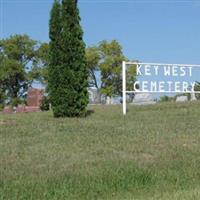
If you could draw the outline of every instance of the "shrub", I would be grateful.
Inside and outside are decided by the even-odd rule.
[[[45,96],[42,101],[41,104],[40,109],[43,111],[48,111],[50,108],[50,100],[48,96]]]

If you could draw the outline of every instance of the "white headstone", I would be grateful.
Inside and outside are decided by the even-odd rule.
[[[92,88],[88,88],[89,98],[89,103],[92,104],[96,104],[101,102],[100,95],[100,94],[97,88],[91,87]]]
[[[192,92],[191,95],[191,101],[193,101],[197,100],[194,92]]]
[[[132,103],[132,104],[137,105],[146,105],[155,104],[156,102],[154,100],[153,96],[149,93],[139,93],[137,94],[136,94]]]
[[[186,96],[179,96],[176,98],[176,102],[187,102],[188,101],[188,97]]]
[[[114,100],[113,97],[107,97],[106,100],[106,104],[111,105],[109,104],[114,104]]]

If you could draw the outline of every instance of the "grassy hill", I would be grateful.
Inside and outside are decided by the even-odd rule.
[[[127,200],[131,199],[144,200],[174,200],[190,200],[200,199],[200,102],[179,104],[165,103],[152,106],[138,107],[130,106],[127,115],[124,119],[120,106],[98,106],[90,107],[93,112],[87,118],[77,119],[54,119],[51,112],[27,114],[0,115],[0,199],[19,200],[32,199],[36,200],[87,199]]]

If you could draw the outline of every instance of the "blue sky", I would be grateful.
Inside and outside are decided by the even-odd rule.
[[[84,31],[84,38],[87,45],[95,45],[100,41],[106,39],[106,40],[117,39],[122,45],[126,56],[130,59],[138,59],[144,62],[155,62],[193,64],[200,64],[200,0],[167,0],[135,0],[79,0],[79,7],[82,20],[82,24]],[[48,41],[48,27],[49,13],[53,0],[0,0],[0,20],[1,24],[0,37],[3,38],[7,37],[11,34],[20,33],[25,33],[37,40],[44,41]]]
[[[82,19],[81,23],[84,31],[84,39],[87,45],[94,45],[103,40],[110,40],[115,39],[119,41],[123,47],[125,55],[131,60],[136,59],[145,62],[177,63],[184,64],[200,64],[200,0],[79,0],[79,4],[80,14]],[[48,40],[48,26],[49,14],[53,0],[0,0],[0,37],[5,38],[12,34],[21,34],[25,33],[29,35],[34,39],[47,42]]]

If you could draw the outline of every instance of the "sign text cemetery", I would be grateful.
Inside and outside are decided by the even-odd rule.
[[[200,91],[195,91],[196,80],[193,80],[192,78],[196,72],[195,69],[200,66],[200,65],[194,65],[172,64],[149,63],[146,63],[123,62],[122,67],[123,89],[123,114],[126,115],[126,95],[132,93],[194,93],[200,93]],[[126,86],[126,71],[129,66],[133,66],[136,67],[136,71],[137,81],[135,81],[133,87],[133,91],[127,91]]]

